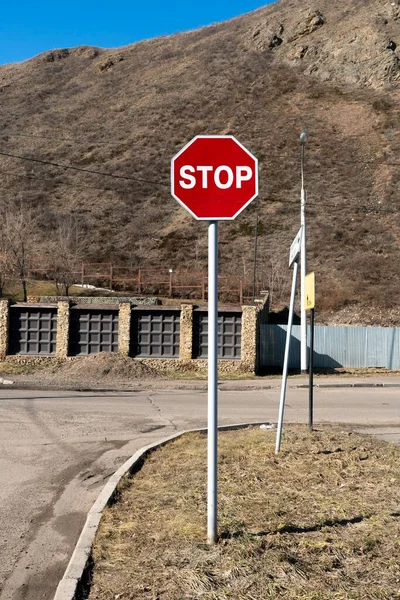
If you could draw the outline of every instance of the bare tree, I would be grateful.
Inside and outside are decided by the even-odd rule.
[[[10,268],[10,264],[9,258],[4,248],[4,242],[3,237],[0,241],[0,297],[3,297],[6,281],[11,275]]]
[[[57,289],[61,287],[65,295],[69,295],[70,288],[76,281],[77,277],[78,265],[83,259],[86,247],[86,237],[83,229],[72,215],[66,215],[59,217],[57,226],[54,235],[49,244],[50,258],[50,263],[52,266],[52,274],[56,283]]]
[[[1,222],[0,226],[2,239],[3,253],[3,265],[5,273],[13,275],[21,282],[23,293],[23,301],[27,301],[27,284],[29,272],[29,261],[32,255],[36,234],[36,217],[34,211],[20,201],[14,205],[5,208],[0,218]]]
[[[288,268],[288,262],[285,256],[276,252],[274,254],[270,255],[267,266],[267,286],[269,291],[271,304],[278,305],[285,303],[287,304],[290,298],[291,280],[291,272]]]

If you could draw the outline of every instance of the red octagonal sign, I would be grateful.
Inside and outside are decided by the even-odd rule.
[[[191,140],[171,161],[171,194],[196,220],[233,220],[258,194],[258,161],[249,151],[232,136],[198,136]]]

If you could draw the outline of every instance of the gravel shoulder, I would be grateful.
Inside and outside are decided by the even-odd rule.
[[[4,387],[10,386],[29,389],[92,390],[121,390],[130,391],[154,389],[162,390],[181,389],[207,390],[207,372],[199,373],[193,378],[193,372],[174,374],[159,371],[140,361],[112,353],[99,353],[86,357],[74,357],[62,363],[55,363],[45,366],[37,366],[7,362],[0,363],[0,383],[5,382]],[[400,373],[396,372],[376,369],[362,370],[349,369],[333,374],[315,374],[314,383],[316,387],[387,386],[400,386]],[[271,375],[257,376],[246,374],[220,374],[219,389],[226,390],[271,389],[281,387],[281,375]],[[288,380],[288,386],[293,388],[308,386],[308,375],[292,374]]]

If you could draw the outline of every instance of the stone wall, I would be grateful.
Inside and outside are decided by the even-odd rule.
[[[269,292],[264,292],[263,297],[256,300],[255,305],[247,306],[242,306],[242,337],[241,360],[244,371],[257,373],[259,369],[260,359],[259,353],[260,343],[260,325],[268,322],[269,314]]]
[[[9,323],[9,301],[4,299],[0,300],[0,359],[4,359],[6,357],[8,349]]]
[[[208,366],[207,359],[192,359],[188,360],[176,359],[150,358],[139,357],[132,360],[140,361],[144,364],[162,373],[168,374],[175,373],[185,373],[186,375],[192,373],[206,375]],[[221,360],[218,360],[218,373],[248,373],[249,371],[243,368],[241,360],[236,360],[225,359]]]
[[[8,355],[4,358],[5,362],[10,363],[21,365],[30,365],[51,366],[55,366],[76,357],[58,358],[54,356],[41,356],[25,355],[17,354],[15,355]]]
[[[44,303],[44,304],[57,303],[62,301],[77,304],[87,304],[96,306],[109,305],[117,305],[123,303],[129,303],[133,305],[142,305],[146,306],[161,305],[161,301],[157,298],[153,297],[147,298],[134,297],[94,296],[47,296],[35,297],[28,297],[28,301]]]
[[[118,353],[125,356],[129,356],[130,350],[131,315],[132,308],[129,302],[119,304],[118,334]]]
[[[69,343],[69,335],[70,313],[70,306],[69,302],[62,301],[57,304],[58,309],[57,312],[57,329],[56,352],[56,358],[61,359],[68,357]]]
[[[258,306],[242,306],[242,331],[241,354],[241,361],[243,370],[247,372],[255,372],[257,367],[257,332],[258,314],[259,310]]]
[[[266,321],[268,317],[267,297],[254,305],[241,307],[242,313],[242,331],[241,354],[240,360],[218,360],[218,371],[227,373],[232,372],[256,373],[258,366],[258,346],[259,324]],[[9,300],[0,300],[0,358],[25,364],[36,363],[58,362],[68,360],[70,316],[70,303],[66,301],[57,302],[57,333],[56,356],[52,358],[47,356],[7,355],[9,331]],[[179,358],[168,359],[158,358],[134,358],[161,371],[178,372],[204,372],[207,368],[207,360],[203,359],[193,358],[194,319],[193,315],[194,307],[190,304],[182,304],[180,308],[181,313],[180,322],[180,337]],[[130,356],[130,345],[132,306],[130,302],[121,302],[119,306],[118,339],[118,353],[124,356]]]
[[[193,354],[193,305],[183,304],[181,305],[180,324],[180,360],[187,361],[191,361]]]

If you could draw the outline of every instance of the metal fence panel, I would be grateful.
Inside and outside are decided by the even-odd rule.
[[[378,367],[396,370],[400,369],[400,328],[331,326],[316,326],[314,342],[314,364],[316,368],[326,368],[345,367],[356,368]],[[264,367],[269,366],[281,367],[283,364],[287,325],[273,325],[263,324],[260,330],[260,366]],[[289,358],[289,368],[296,369],[300,368],[300,325],[292,326],[292,337]]]
[[[218,316],[218,359],[241,359],[241,329],[242,313],[220,313]],[[208,312],[194,312],[194,358],[208,358]]]
[[[71,309],[70,330],[70,355],[88,355],[100,352],[118,352],[118,310],[91,310]]]
[[[32,308],[10,307],[9,354],[37,355],[54,355],[56,351],[57,317],[57,309]]]
[[[145,357],[170,358],[179,358],[180,334],[180,311],[133,311],[131,323],[131,355]]]

